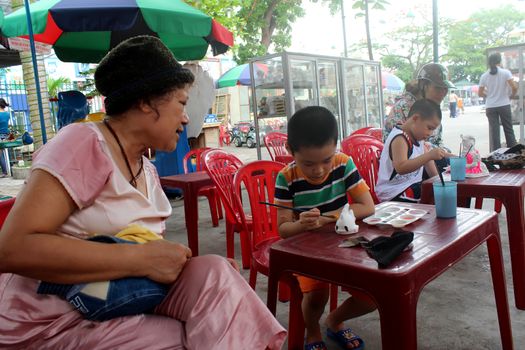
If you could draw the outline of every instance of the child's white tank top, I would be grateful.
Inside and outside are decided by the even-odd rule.
[[[409,154],[410,152],[410,145],[412,145],[411,153],[408,159],[413,159],[420,156],[425,153],[424,146],[424,142],[414,143],[411,142],[409,137],[405,132],[396,126],[389,135],[386,141],[381,155],[378,176],[378,180],[375,189],[376,195],[381,202],[390,200],[402,193],[413,184],[422,181],[423,167],[420,168],[410,173],[399,175],[394,169],[391,157],[391,142],[397,137],[403,137],[409,142]]]

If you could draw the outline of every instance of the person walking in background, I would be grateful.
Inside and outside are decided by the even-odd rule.
[[[459,97],[458,96],[457,103],[457,108],[458,114],[464,114],[464,102],[463,98]]]
[[[509,70],[501,68],[501,53],[494,53],[489,56],[488,60],[489,70],[481,76],[479,86],[479,96],[486,98],[486,113],[489,123],[489,143],[491,152],[501,147],[500,130],[500,122],[503,127],[507,146],[509,148],[517,144],[512,124],[512,118],[510,100],[517,92],[518,88]]]
[[[456,118],[457,116],[457,107],[458,97],[452,90],[449,95],[449,102],[450,118]]]
[[[11,114],[4,109],[10,105],[2,98],[0,98],[0,139],[6,139],[10,132],[9,127],[10,115]],[[6,161],[3,150],[0,153],[0,166],[2,173],[0,177],[6,177],[8,176],[7,172],[7,168]]]

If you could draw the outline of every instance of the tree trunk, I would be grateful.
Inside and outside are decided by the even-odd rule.
[[[278,0],[273,0],[268,7],[266,11],[264,16],[265,24],[261,31],[261,43],[266,49],[267,54],[269,46],[271,43],[271,39],[276,25],[275,21],[275,17],[273,14],[278,3]]]
[[[367,43],[369,58],[371,60],[373,60],[372,44],[370,31],[369,18],[369,7],[368,0],[364,0],[365,10],[365,25],[366,29]]]
[[[20,56],[22,64],[23,76],[28,104],[30,121],[33,131],[34,147],[35,151],[43,145],[41,124],[36,91],[36,84],[33,67],[31,52],[20,52]],[[49,99],[47,87],[47,75],[45,68],[43,57],[37,54],[37,65],[44,118],[47,140],[49,141],[55,134],[54,124],[51,121],[51,115],[49,105]],[[12,11],[24,6],[23,0],[11,0]]]

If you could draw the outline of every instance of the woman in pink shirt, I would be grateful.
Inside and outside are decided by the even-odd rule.
[[[0,349],[280,349],[287,334],[238,272],[222,257],[210,255],[192,258],[190,249],[179,243],[156,239],[143,244],[108,244],[86,240],[95,234],[113,236],[130,225],[137,224],[158,235],[164,235],[165,220],[171,213],[171,206],[161,188],[155,168],[142,154],[148,148],[173,151],[184,125],[188,123],[185,107],[193,75],[179,64],[158,38],[144,36],[127,39],[110,52],[101,62],[95,74],[96,88],[104,95],[107,118],[101,123],[72,124],[62,129],[57,136],[35,154],[31,173],[0,233]],[[147,313],[113,318],[102,322],[87,320],[67,301],[55,295],[37,294],[39,281],[76,285],[120,279],[130,277],[147,278],[170,286],[168,294],[157,308]]]

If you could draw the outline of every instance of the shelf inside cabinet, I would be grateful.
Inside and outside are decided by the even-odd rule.
[[[264,83],[256,86],[256,89],[283,89],[285,88],[283,82],[272,82],[270,83]],[[308,89],[312,88],[313,85],[311,81],[294,81],[293,84],[293,88],[301,88]]]
[[[278,118],[285,118],[288,116],[285,114],[270,114],[266,115],[258,115],[257,118],[260,119]]]

